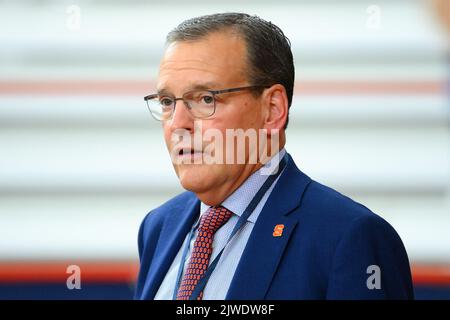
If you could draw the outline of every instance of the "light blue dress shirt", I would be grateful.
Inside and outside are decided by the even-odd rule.
[[[251,201],[268,177],[267,172],[278,165],[279,162],[285,154],[285,149],[283,149],[262,167],[251,175],[246,181],[225,200],[220,204],[234,213],[227,223],[222,226],[216,233],[214,237],[212,246],[213,250],[210,262],[210,264],[225,246],[224,251],[215,270],[212,274],[203,292],[203,300],[224,300],[229,288],[240,259],[245,248],[248,239],[261,211],[279,178],[279,176],[267,191],[255,209],[248,218],[246,223],[243,227],[233,238],[227,245],[228,238],[237,222]],[[180,267],[183,251],[189,239],[189,234],[188,234],[170,267],[155,296],[155,300],[171,300],[175,289],[178,271]],[[184,262],[184,273],[186,270],[197,233],[197,230],[193,238],[192,236],[188,253]],[[209,209],[208,205],[201,203],[200,214],[196,224],[202,215]]]

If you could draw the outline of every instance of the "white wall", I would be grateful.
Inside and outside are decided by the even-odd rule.
[[[243,11],[257,14],[278,24],[291,40],[296,64],[297,87],[291,114],[287,148],[304,172],[365,204],[390,222],[399,232],[413,261],[450,262],[450,105],[442,87],[448,79],[448,67],[445,60],[446,43],[427,4],[421,1],[376,1],[381,14],[379,29],[367,26],[369,1],[310,1],[250,1],[244,6],[235,0],[219,5],[209,1],[184,2],[166,1],[163,5],[140,1],[76,1],[72,2],[44,1],[0,2],[0,259],[53,259],[100,258],[135,259],[137,228],[146,212],[181,191],[162,141],[160,125],[150,118],[142,97],[151,92],[166,33],[184,19],[200,14],[224,11]],[[67,5],[77,3],[81,9],[81,23],[79,31],[67,27]],[[122,81],[118,86],[109,81]]]

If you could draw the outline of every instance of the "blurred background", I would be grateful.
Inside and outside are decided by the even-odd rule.
[[[449,86],[449,1],[397,0],[236,1],[168,0],[164,1],[0,0],[0,299],[7,299],[126,299],[131,298],[138,266],[137,231],[146,213],[181,191],[163,142],[160,124],[152,119],[142,98],[153,91],[166,33],[183,20],[198,15],[228,11],[239,11],[258,15],[280,26],[291,40],[296,70],[295,94],[287,136],[287,149],[305,173],[366,205],[393,225],[403,240],[411,261],[417,299],[450,299],[450,123]],[[69,265],[78,265],[81,271],[81,290],[66,287]]]

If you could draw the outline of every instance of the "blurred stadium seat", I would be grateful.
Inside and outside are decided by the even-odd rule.
[[[186,2],[171,0],[160,6],[143,1],[78,1],[79,26],[67,2],[26,0],[18,2],[0,2],[0,298],[130,299],[137,268],[137,229],[146,213],[181,190],[165,150],[159,124],[151,120],[142,98],[153,90],[166,33],[183,19],[202,14],[225,11],[241,11],[257,14],[279,25],[292,42],[296,68],[296,87],[289,128],[287,148],[307,174],[363,203],[390,222],[402,237],[412,262],[417,298],[450,298],[450,127],[448,41],[428,1],[377,1],[374,9],[369,1],[286,1],[283,5],[270,1],[228,1],[224,4],[202,1]],[[79,264],[82,271],[82,290],[68,290],[66,286],[66,266]]]

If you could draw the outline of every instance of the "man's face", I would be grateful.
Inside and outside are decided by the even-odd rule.
[[[195,41],[173,42],[167,49],[162,60],[157,85],[158,92],[163,92],[179,98],[188,91],[202,87],[212,90],[216,90],[254,85],[248,81],[246,73],[247,55],[245,41],[238,36],[229,32],[217,32]],[[183,187],[196,193],[202,201],[210,205],[215,205],[217,201],[236,189],[258,165],[254,164],[208,164],[204,163],[196,164],[181,164],[173,165]],[[221,94],[216,96],[216,110],[214,115],[201,121],[202,133],[212,128],[217,129],[224,138],[224,146],[226,139],[226,129],[261,129],[264,124],[264,114],[260,98],[255,97],[249,89],[237,92]],[[163,121],[164,136],[166,144],[171,154],[177,144],[171,137],[181,131],[187,132],[194,137],[194,121],[200,121],[193,118],[182,101],[178,99],[172,120]],[[183,157],[197,157],[202,155],[189,155]],[[203,141],[202,146],[203,151],[207,143]],[[230,151],[224,147],[224,152]],[[211,194],[215,189],[215,194]]]

